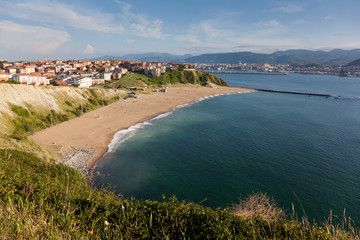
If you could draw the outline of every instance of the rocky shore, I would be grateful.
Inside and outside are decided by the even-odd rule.
[[[62,152],[62,156],[60,156],[56,159],[57,163],[61,163],[68,166],[76,169],[80,171],[84,176],[88,176],[90,173],[90,169],[86,166],[88,166],[88,162],[92,159],[96,151],[94,149],[74,148],[69,149],[63,148],[61,152]]]

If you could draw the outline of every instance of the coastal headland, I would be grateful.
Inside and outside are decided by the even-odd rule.
[[[252,89],[214,86],[210,87],[205,87],[193,85],[189,85],[184,87],[171,87],[165,92],[159,92],[147,94],[141,94],[139,98],[129,98],[87,113],[79,117],[43,130],[29,136],[29,139],[47,147],[57,154],[57,160],[65,164],[79,169],[84,175],[106,151],[108,146],[116,132],[152,118],[162,113],[171,111],[177,106],[189,103],[198,99],[211,95],[253,91]]]

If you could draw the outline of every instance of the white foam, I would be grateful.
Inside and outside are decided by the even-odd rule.
[[[130,127],[126,129],[121,130],[115,134],[112,140],[108,146],[107,151],[108,152],[114,152],[117,147],[122,143],[129,139],[130,138],[135,135],[136,131],[140,129],[145,127],[147,125],[151,125],[150,121],[144,121],[146,122],[139,123]]]
[[[171,112],[167,112],[159,115],[151,119],[150,121],[158,119],[164,118],[170,115],[170,113],[171,115],[173,111],[169,111]]]
[[[106,153],[110,153],[115,151],[117,147],[121,145],[124,142],[134,136],[136,132],[140,129],[145,127],[147,125],[151,125],[151,121],[159,119],[164,118],[170,115],[175,111],[178,109],[183,108],[202,101],[215,97],[225,95],[230,95],[239,93],[243,93],[254,92],[252,91],[246,91],[244,92],[238,92],[222,94],[217,94],[206,96],[189,103],[176,106],[174,109],[168,112],[160,114],[157,116],[147,121],[142,122],[132,126],[126,129],[121,130],[115,134],[112,140],[108,146],[107,151]]]

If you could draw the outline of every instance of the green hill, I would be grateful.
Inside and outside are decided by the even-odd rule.
[[[204,71],[192,70],[180,70],[182,71],[175,70],[172,70],[168,71],[163,75],[159,77],[155,77],[153,78],[151,83],[154,84],[174,84],[178,83],[185,84],[199,84],[205,87],[208,83],[212,83],[216,85],[223,86],[228,86],[228,85],[225,81],[218,77],[209,73]]]
[[[2,239],[334,239],[348,239],[354,235],[333,225],[314,226],[305,221],[300,222],[293,218],[284,216],[280,214],[263,215],[264,210],[270,213],[274,207],[263,194],[261,198],[249,198],[233,209],[211,209],[192,202],[182,202],[173,197],[162,202],[150,201],[141,201],[116,196],[112,193],[104,189],[97,190],[90,187],[78,171],[60,164],[48,163],[32,154],[11,150],[0,150],[0,235]],[[236,214],[242,209],[253,214],[242,215]]]
[[[345,67],[347,67],[360,66],[360,58],[356,60],[349,63],[344,66]]]
[[[192,70],[169,70],[161,76],[150,76],[139,74],[134,73],[125,75],[119,80],[112,82],[116,86],[122,86],[120,87],[129,86],[143,87],[146,85],[156,85],[179,84],[177,83],[184,84],[197,84],[205,86],[209,83],[221,86],[229,86],[226,82],[220,78],[216,76],[204,71]]]
[[[265,63],[272,64],[309,64],[314,62],[329,66],[340,65],[346,64],[360,57],[360,49],[347,50],[337,49],[328,52],[324,51],[320,51],[302,50],[296,50],[278,51],[271,54],[261,54],[249,52],[237,52],[225,53],[205,54],[185,59],[185,62],[192,63],[206,63],[210,64],[217,63],[222,63],[235,64],[239,62],[257,64]]]

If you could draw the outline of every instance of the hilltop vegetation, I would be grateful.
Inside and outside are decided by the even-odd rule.
[[[211,209],[192,202],[182,202],[173,197],[162,202],[150,201],[141,201],[119,197],[106,190],[97,190],[90,187],[78,171],[60,164],[48,163],[32,154],[22,152],[15,150],[0,150],[0,234],[3,239],[117,239],[331,239],[335,236],[339,239],[347,239],[351,237],[351,233],[329,225],[320,227],[276,214],[263,217],[262,213],[256,211],[256,206],[251,204],[251,197],[234,209],[237,211],[249,208],[255,210],[250,214],[240,216],[232,209]],[[273,205],[264,205],[270,209]]]
[[[114,82],[113,85],[122,87],[129,86],[143,87],[147,85],[154,86],[159,86],[173,84],[196,84],[200,85],[205,86],[210,83],[221,86],[229,86],[226,82],[220,78],[216,76],[204,71],[188,70],[169,70],[161,76],[150,76],[139,74],[134,73],[125,75],[119,80]]]

